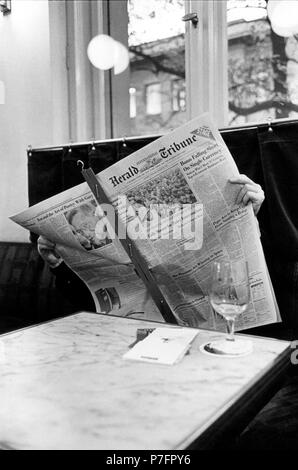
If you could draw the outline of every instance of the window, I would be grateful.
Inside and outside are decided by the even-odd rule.
[[[174,80],[172,83],[172,110],[175,112],[184,112],[186,109],[186,96],[185,81],[183,80]]]
[[[115,39],[128,46],[130,54],[130,67],[119,75],[94,71],[88,67],[83,67],[84,74],[77,77],[70,73],[71,94],[78,101],[73,116],[73,134],[79,136],[94,131],[103,138],[130,135],[162,134],[205,112],[209,112],[218,128],[277,118],[294,118],[298,116],[298,45],[297,36],[286,38],[275,35],[267,18],[266,0],[109,0],[89,2],[67,2],[67,9],[74,10],[73,21],[70,25],[69,34],[78,37],[81,48],[85,50],[86,37],[93,37],[94,31],[108,32]],[[69,52],[75,74],[79,69],[75,63],[81,59],[78,48]],[[184,22],[181,17],[188,13],[196,13],[199,20],[197,28],[191,21]],[[98,25],[91,30],[85,5],[89,5],[93,17],[98,19]],[[79,12],[86,14],[85,29],[80,27],[76,19],[80,17]],[[179,90],[184,80],[186,91]],[[145,91],[137,94],[133,89]],[[89,112],[95,102],[93,113]]]
[[[262,122],[279,118],[298,117],[298,72],[297,68],[298,44],[296,37],[284,38],[275,34],[272,29],[267,17],[266,0],[228,0],[227,4],[228,58],[228,104],[229,108],[228,119],[229,126],[251,122]]]
[[[164,133],[179,126],[203,112],[209,111],[218,127],[226,125],[228,112],[227,57],[226,0],[109,0],[109,35],[127,45],[131,56],[129,69],[117,77],[111,75],[111,83],[113,136],[130,135],[148,135]],[[136,117],[129,119],[129,88],[145,89],[143,96],[138,95],[137,112]],[[187,13],[196,13],[199,19],[198,28],[190,21],[181,21]],[[178,80],[174,90],[172,82]],[[173,90],[177,95],[173,98]],[[127,118],[123,117],[126,111]]]
[[[146,84],[157,80],[161,83],[162,101],[157,92],[152,91],[144,110],[139,113],[130,130],[130,134],[160,133],[176,127],[203,112],[209,112],[218,128],[279,118],[294,118],[298,116],[298,69],[297,65],[298,49],[298,37],[282,38],[273,32],[267,17],[267,0],[149,0],[128,0],[128,41],[131,54],[130,75],[130,83]],[[190,21],[184,23],[180,20],[185,13],[196,13],[199,19],[199,24],[196,28]],[[149,121],[143,118],[149,115],[153,118]]]
[[[135,86],[139,89],[144,89],[144,99],[139,99],[137,117],[130,122],[130,128],[128,132],[131,135],[162,133],[181,124],[187,120],[186,116],[173,111],[172,81],[180,78],[184,80],[185,74],[185,24],[181,19],[185,14],[185,5],[184,0],[128,0],[127,4],[128,18],[128,41],[131,57],[129,75],[129,86]]]
[[[154,115],[161,114],[162,110],[161,93],[161,84],[159,83],[156,83],[152,84],[146,85],[146,114],[149,115]]]
[[[130,104],[130,118],[135,118],[136,116],[137,103],[136,100],[136,89],[135,87],[131,87],[129,88]]]

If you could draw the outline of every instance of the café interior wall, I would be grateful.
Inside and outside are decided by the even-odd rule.
[[[49,10],[47,1],[22,1],[12,0],[12,9],[11,14],[3,16],[0,12],[0,78],[5,84],[5,104],[0,104],[0,211],[0,241],[14,241],[18,242],[29,241],[28,232],[9,220],[9,216],[20,211],[28,206],[27,159],[26,148],[30,145],[35,146],[53,143],[53,109],[51,101],[52,97],[50,45],[49,24]]]

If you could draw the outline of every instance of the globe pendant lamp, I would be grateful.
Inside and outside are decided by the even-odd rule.
[[[296,35],[298,32],[298,0],[268,0],[267,9],[268,17],[270,21],[272,29],[277,35],[284,37],[288,37]]]

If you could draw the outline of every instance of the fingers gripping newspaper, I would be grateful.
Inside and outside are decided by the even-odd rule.
[[[208,115],[204,114],[146,146],[98,174],[98,181],[111,203],[98,205],[88,186],[84,183],[48,199],[10,218],[29,230],[43,235],[57,243],[59,253],[67,264],[89,287],[95,301],[97,311],[162,321],[162,317],[145,286],[136,273],[129,257],[121,246],[121,239],[128,236],[146,262],[179,324],[220,330],[225,330],[225,321],[212,311],[208,298],[212,261],[224,259],[235,263],[246,258],[248,262],[251,297],[248,309],[236,320],[236,330],[244,329],[280,321],[279,313],[267,269],[259,235],[258,225],[251,205],[245,206],[235,203],[242,185],[230,184],[228,179],[239,174],[237,167],[224,142]],[[118,217],[121,221],[122,231],[116,230]]]

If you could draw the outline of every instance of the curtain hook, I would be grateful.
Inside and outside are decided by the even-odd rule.
[[[81,160],[77,160],[77,166],[78,166],[82,167],[80,168],[82,172],[84,169],[84,162]]]
[[[272,119],[270,116],[268,119],[268,132],[273,132],[272,123]]]
[[[92,145],[91,150],[94,151],[96,150],[94,143],[94,141],[92,141]]]
[[[72,153],[72,147],[71,149],[72,142],[69,143],[68,153]]]
[[[31,157],[32,155],[32,146],[30,145],[28,145],[27,152],[28,152],[28,156]]]
[[[126,135],[122,137],[122,143],[123,147],[127,147],[126,138],[127,136]]]

